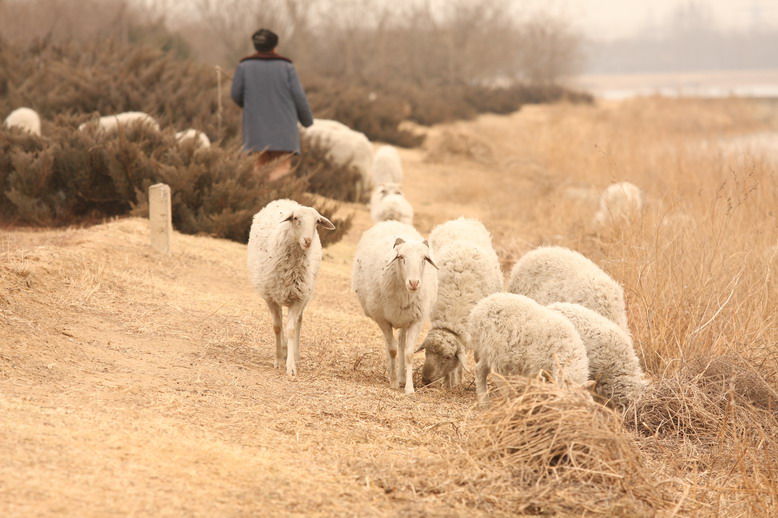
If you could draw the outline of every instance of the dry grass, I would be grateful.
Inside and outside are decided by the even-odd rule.
[[[490,230],[505,272],[522,253],[539,244],[559,244],[581,250],[626,287],[630,323],[640,359],[653,383],[650,390],[622,415],[545,384],[513,382],[511,391],[485,411],[477,409],[471,380],[451,392],[432,385],[409,397],[386,386],[381,333],[362,313],[350,289],[351,261],[357,240],[371,222],[365,207],[344,204],[342,211],[357,213],[345,239],[326,249],[315,297],[304,314],[300,374],[295,380],[272,368],[272,329],[265,306],[247,285],[244,245],[205,237],[176,235],[171,256],[158,256],[149,249],[146,222],[136,219],[113,221],[93,228],[46,231],[7,229],[0,238],[0,451],[11,452],[0,457],[0,506],[7,516],[103,515],[432,516],[600,515],[605,516],[773,516],[778,514],[778,448],[776,414],[778,319],[775,268],[778,242],[776,166],[766,154],[734,152],[720,141],[733,135],[778,130],[778,116],[767,108],[735,100],[704,102],[651,99],[598,106],[531,107],[508,117],[491,116],[431,129],[429,142],[447,131],[459,140],[488,143],[489,161],[471,153],[427,159],[425,150],[400,150],[406,170],[405,194],[414,205],[419,229],[425,233],[442,220],[462,215],[481,218]],[[615,180],[629,180],[646,190],[649,201],[637,222],[596,234],[590,224],[597,200],[569,198],[565,189],[598,190]]]

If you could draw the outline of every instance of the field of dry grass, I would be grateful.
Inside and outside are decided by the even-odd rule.
[[[370,225],[367,207],[344,204],[342,211],[355,213],[354,226],[343,240],[325,251],[316,294],[305,314],[298,378],[274,369],[270,314],[246,281],[244,245],[202,236],[175,235],[172,255],[159,256],[149,248],[147,222],[128,218],[90,228],[49,231],[4,228],[0,242],[0,503],[4,516],[511,516],[536,514],[626,516],[774,516],[778,511],[778,423],[774,404],[778,380],[777,165],[758,151],[741,152],[721,144],[730,137],[778,130],[778,111],[771,105],[735,100],[705,101],[644,99],[591,106],[528,107],[508,117],[489,116],[430,129],[424,149],[401,150],[406,170],[406,194],[417,212],[417,227],[424,233],[451,216],[479,217],[491,231],[505,272],[521,254],[542,243],[569,246],[589,256],[625,286],[631,327],[639,355],[654,386],[623,416],[547,386],[513,380],[511,391],[485,411],[477,409],[471,380],[451,392],[433,384],[410,397],[386,386],[380,331],[362,314],[350,286],[351,261],[359,235]],[[597,205],[591,194],[620,179],[636,183],[647,192],[648,202],[637,222],[594,234],[590,222]]]

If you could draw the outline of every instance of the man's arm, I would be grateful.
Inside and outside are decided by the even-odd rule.
[[[244,102],[244,72],[242,67],[238,66],[235,71],[231,87],[231,98],[239,107],[243,108]]]
[[[310,127],[313,123],[313,114],[302,86],[300,82],[294,67],[290,65],[289,70],[289,75],[290,87],[296,108],[298,120],[303,127]]]

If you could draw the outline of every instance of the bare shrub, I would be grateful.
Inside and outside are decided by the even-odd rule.
[[[356,167],[335,164],[328,157],[328,149],[315,139],[303,138],[301,142],[301,153],[296,166],[296,175],[301,178],[305,178],[308,184],[308,190],[313,193],[333,199],[350,202],[362,202],[366,200],[358,199],[362,175]]]
[[[147,214],[147,193],[150,185],[161,182],[171,186],[173,224],[178,231],[192,234],[201,233],[243,242],[247,241],[251,219],[258,210],[274,199],[290,198],[312,206],[335,223],[338,230],[323,238],[323,245],[335,242],[350,228],[351,218],[332,218],[339,205],[314,199],[307,192],[307,180],[291,175],[272,182],[268,180],[272,166],[255,172],[253,158],[241,152],[238,145],[201,148],[194,142],[179,143],[172,130],[158,132],[141,123],[120,128],[116,134],[76,130],[73,117],[61,117],[51,123],[47,135],[37,140],[30,140],[17,130],[0,129],[0,149],[11,150],[7,159],[0,160],[0,185],[7,187],[0,195],[0,212],[10,221],[27,224],[56,226],[95,222],[109,216]]]

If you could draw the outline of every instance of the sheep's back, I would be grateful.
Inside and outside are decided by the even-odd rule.
[[[623,290],[619,284],[593,262],[579,253],[562,247],[540,247],[522,256],[512,268],[508,288],[510,292],[527,296],[544,305],[556,302],[568,302],[582,305],[610,319],[625,330],[628,330]]]
[[[502,275],[497,256],[493,249],[483,247],[467,241],[457,240],[446,245],[436,254],[435,259],[439,267],[437,300],[431,316],[433,327],[447,327],[461,336],[465,336],[467,329],[467,318],[471,310],[482,298],[502,290]]]
[[[468,321],[468,332],[472,347],[480,361],[485,361],[495,373],[506,375],[514,374],[532,377],[544,370],[557,378],[561,366],[566,377],[576,384],[582,384],[588,379],[588,361],[585,348],[573,325],[568,319],[525,296],[507,293],[496,293],[478,302],[471,312]]]

